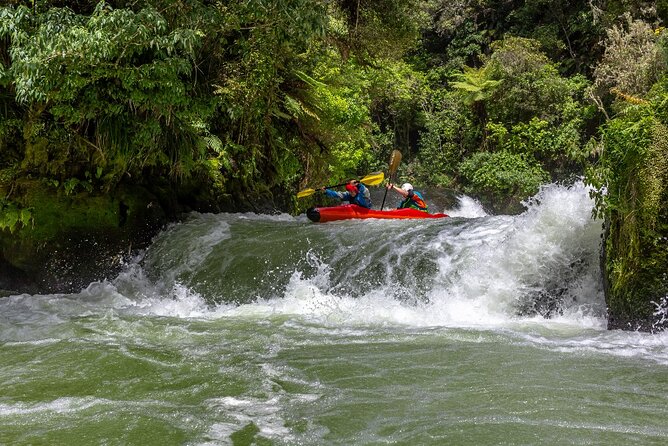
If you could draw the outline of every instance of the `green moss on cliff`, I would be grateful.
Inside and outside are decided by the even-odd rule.
[[[611,328],[634,328],[655,329],[654,312],[668,290],[666,274],[668,270],[668,156],[668,127],[649,105],[631,109],[623,116],[612,120],[607,126],[604,133],[605,149],[595,177],[606,187],[597,197],[599,206],[609,223],[609,229],[605,244],[605,259],[603,267],[609,286],[606,297],[609,311],[609,324]]]
[[[14,207],[31,209],[32,219],[29,224],[18,224],[12,232],[8,227],[0,232],[0,264],[13,271],[20,271],[37,283],[4,283],[0,288],[29,289],[38,289],[42,291],[63,292],[77,290],[91,282],[114,274],[120,266],[124,256],[146,244],[160,227],[166,222],[165,214],[157,198],[141,187],[121,188],[112,195],[95,195],[84,192],[74,195],[70,195],[36,180],[24,180],[16,184],[12,197]]]

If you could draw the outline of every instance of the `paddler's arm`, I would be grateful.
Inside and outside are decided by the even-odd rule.
[[[412,194],[413,190],[408,192],[402,189],[397,187],[393,184],[389,183],[387,187],[388,189],[392,189],[399,194],[404,198],[406,198],[412,196]]]
[[[343,199],[344,197],[342,193],[329,189],[327,189],[323,188],[322,190],[324,191],[327,196],[334,198]]]

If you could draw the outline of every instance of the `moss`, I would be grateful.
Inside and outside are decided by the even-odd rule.
[[[606,297],[609,311],[609,328],[643,329],[650,330],[658,328],[653,314],[657,305],[668,292],[666,273],[668,269],[668,179],[668,127],[657,120],[651,119],[639,131],[646,131],[646,137],[623,149],[623,163],[617,164],[616,181],[612,183],[608,198],[611,209],[608,214],[610,225],[605,247],[606,251],[606,260],[603,267],[610,286]],[[616,150],[612,145],[610,151]]]
[[[112,198],[103,196],[94,196],[84,193],[73,196],[67,196],[62,193],[57,193],[34,181],[28,183],[24,182],[20,187],[26,191],[21,200],[23,207],[33,207],[34,226],[30,228],[24,228],[19,232],[19,236],[28,238],[37,241],[51,240],[58,234],[65,230],[97,228],[102,229],[119,227],[119,203]]]
[[[77,291],[92,282],[115,274],[121,266],[123,258],[135,249],[144,247],[167,220],[162,207],[156,197],[141,187],[121,187],[111,195],[98,195],[83,193],[70,196],[46,186],[42,181],[25,180],[18,183],[13,200],[20,206],[32,209],[33,221],[11,234],[8,230],[0,232],[1,266],[12,274],[0,280],[0,288],[24,289],[51,292],[66,292]]]

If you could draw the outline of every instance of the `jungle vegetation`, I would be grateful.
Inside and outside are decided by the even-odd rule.
[[[295,190],[385,169],[391,150],[399,148],[404,155],[399,177],[417,184],[439,186],[475,196],[493,211],[514,209],[546,182],[569,181],[584,175],[596,191],[596,213],[607,220],[605,271],[619,325],[649,317],[666,304],[667,168],[668,82],[666,78],[668,1],[620,0],[203,0],[8,0],[0,9],[0,222],[4,235],[49,224],[31,189],[76,201],[93,196],[111,196],[128,185],[140,186],[161,199],[167,210],[301,210]]]

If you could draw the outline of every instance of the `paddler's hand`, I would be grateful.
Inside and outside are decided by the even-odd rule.
[[[395,186],[391,183],[388,183],[386,187],[387,190],[389,190],[393,188]]]

